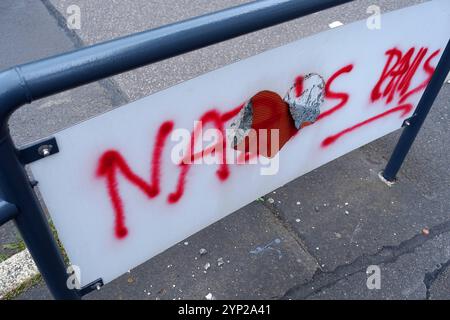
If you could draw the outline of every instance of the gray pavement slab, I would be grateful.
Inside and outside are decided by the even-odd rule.
[[[1,48],[0,53],[0,69],[31,61],[67,51],[73,48],[71,41],[61,32],[56,23],[49,13],[40,1],[26,0],[2,0],[0,3],[0,30],[2,30],[0,37]]]
[[[68,36],[41,1],[29,0],[3,0],[0,4],[0,33],[0,70],[76,49],[76,41]],[[14,141],[19,145],[33,141],[49,135],[52,133],[109,110],[114,107],[127,102],[105,82],[98,82],[34,102],[19,109],[11,118],[10,125]]]
[[[380,264],[381,276],[380,289],[368,289],[366,284],[368,276],[365,269],[355,273],[338,281],[333,285],[325,287],[314,294],[308,296],[308,299],[333,299],[337,297],[344,299],[397,299],[401,300],[405,299],[422,300],[428,298],[434,298],[449,299],[450,297],[449,284],[444,278],[448,278],[448,269],[444,269],[442,265],[450,261],[450,233],[446,232],[413,249],[410,253],[406,253],[387,263]],[[430,275],[438,272],[441,276],[437,280]]]
[[[430,276],[430,280],[428,287],[428,298],[434,300],[450,300],[450,263],[448,262],[444,264],[433,273],[433,277]]]

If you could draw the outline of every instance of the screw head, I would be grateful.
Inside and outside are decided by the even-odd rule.
[[[53,147],[52,145],[43,145],[39,147],[38,150],[39,155],[46,157],[50,155]]]

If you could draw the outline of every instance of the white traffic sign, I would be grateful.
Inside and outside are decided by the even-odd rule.
[[[201,76],[101,115],[55,134],[60,152],[30,165],[57,230],[71,262],[80,268],[82,286],[100,278],[106,283],[191,235],[278,187],[332,160],[400,128],[403,122],[412,114],[449,38],[450,22],[450,2],[444,0],[429,2],[382,15],[380,28],[370,28],[366,20],[339,27],[266,52]],[[243,134],[226,142],[225,150],[221,150],[222,143],[210,142],[214,134],[232,127],[244,128],[244,136],[251,129],[278,129],[281,150],[265,153],[258,149],[238,149]],[[194,154],[197,164],[180,164],[184,152],[189,149],[193,131],[196,138]],[[246,158],[253,163],[237,164],[233,160]],[[203,136],[203,153],[197,152]],[[246,157],[242,150],[250,151]]]

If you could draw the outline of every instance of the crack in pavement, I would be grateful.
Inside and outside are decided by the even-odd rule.
[[[429,235],[418,234],[411,238],[402,242],[396,246],[384,246],[377,252],[371,255],[363,255],[357,258],[351,263],[339,266],[332,271],[326,272],[319,270],[314,274],[311,281],[297,285],[287,290],[283,296],[277,297],[281,299],[304,299],[310,296],[334,285],[339,281],[359,272],[365,271],[369,265],[377,265],[396,262],[399,257],[412,252],[427,242],[446,232],[450,232],[450,220],[430,228]],[[429,274],[425,275],[425,284],[430,286],[437,277],[441,271],[446,269],[442,267]],[[450,265],[450,260],[443,265],[444,266]]]
[[[423,283],[425,284],[426,290],[426,299],[429,300],[431,295],[430,291],[431,287],[433,284],[437,279],[450,265],[450,258],[449,260],[439,266],[438,268],[431,272],[426,273],[424,277]]]
[[[74,45],[75,49],[78,49],[87,46],[86,44],[77,33],[75,30],[68,28],[66,19],[62,13],[48,0],[41,0],[43,4],[51,16],[56,20],[57,24],[62,30]],[[126,104],[130,102],[130,98],[128,96],[112,78],[108,78],[97,81],[101,87],[107,92],[113,106],[120,106]]]
[[[291,236],[302,249],[302,250],[312,258],[316,264],[318,269],[323,272],[323,269],[317,257],[310,252],[307,246],[299,236],[298,234],[288,222],[279,214],[278,210],[275,206],[267,204],[266,200],[261,204],[265,207],[272,213],[274,217],[277,221]],[[265,199],[267,197],[265,196],[261,198]]]

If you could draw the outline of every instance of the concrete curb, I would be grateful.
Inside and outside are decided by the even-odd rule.
[[[19,287],[23,283],[31,279],[35,276],[39,274],[39,272],[28,250],[26,249],[3,261],[0,265],[0,299],[2,299],[5,295]]]

